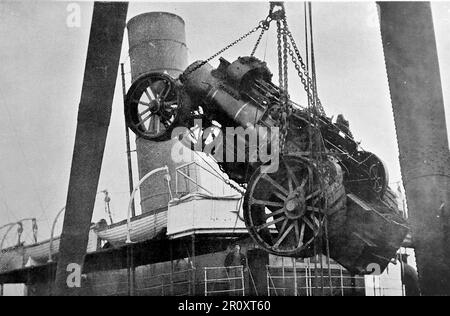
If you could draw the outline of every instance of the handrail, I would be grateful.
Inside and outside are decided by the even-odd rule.
[[[204,267],[204,295],[208,297],[208,294],[229,293],[235,293],[242,292],[242,296],[245,296],[245,291],[244,270],[244,266],[240,265],[241,266],[230,266],[226,267],[222,266],[212,267]],[[226,290],[210,290],[207,285],[214,284],[224,282],[230,282],[234,283],[238,280],[242,281],[241,282],[241,288],[234,286]],[[220,272],[225,269],[226,277],[224,278],[220,276],[215,278],[213,277],[209,278],[208,273],[210,271]],[[230,276],[228,272],[230,269],[234,269],[236,275]]]
[[[2,229],[10,226],[13,225],[26,221],[32,221],[37,219],[35,218],[23,218],[25,219],[17,220],[19,221],[9,223],[4,225],[0,227],[0,231]]]
[[[0,251],[3,250],[3,246],[6,239],[6,238],[11,230],[17,225],[19,225],[19,226],[23,224],[23,222],[30,221],[36,221],[36,218],[25,218],[18,221],[9,223],[4,225],[0,227],[0,230],[4,228],[8,227],[8,228],[4,235],[0,244]]]
[[[16,222],[11,222],[13,223],[9,223],[4,225],[0,227],[0,231],[1,230],[7,227],[16,225],[18,223]]]
[[[48,261],[49,263],[52,262],[53,248],[54,235],[54,231],[56,226],[56,224],[60,216],[65,210],[65,205],[58,213],[55,218],[52,224],[51,234],[50,238],[49,247],[49,252]]]
[[[178,193],[178,174],[179,174],[191,182],[198,187],[202,189],[208,193],[209,195],[213,195],[209,190],[202,186],[195,180],[190,177],[184,173],[185,168],[193,165],[200,168],[221,181],[225,182],[225,179],[222,177],[220,177],[218,171],[213,168],[206,160],[197,153],[197,157],[198,155],[215,173],[208,169],[203,166],[195,161],[192,161],[179,166],[176,169],[175,178],[176,176],[175,183],[175,190],[177,195]]]
[[[210,195],[213,195],[212,192],[211,192],[207,189],[201,185],[195,180],[190,177],[180,170],[177,170],[178,174],[179,173],[188,180],[195,184],[198,188],[199,187],[204,190]]]
[[[157,173],[163,171],[165,171],[167,176],[165,181],[169,182],[170,181],[169,170],[167,166],[157,168],[151,171],[144,176],[137,184],[134,188],[131,194],[128,207],[127,218],[127,236],[126,243],[132,243],[131,238],[130,232],[131,228],[131,213],[132,207],[134,200],[135,195],[137,191],[140,187],[142,183],[148,179],[148,178]],[[171,195],[170,188],[170,184],[169,187],[169,192]]]
[[[2,240],[0,244],[0,251],[3,250],[3,245],[5,241],[7,236],[12,229],[13,229],[15,225],[19,225],[19,222],[13,222],[15,223],[10,223],[9,227],[5,234],[3,236]]]

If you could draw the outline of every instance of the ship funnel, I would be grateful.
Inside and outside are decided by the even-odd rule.
[[[175,78],[184,71],[187,66],[187,52],[185,28],[185,24],[182,18],[174,14],[165,12],[150,12],[133,17],[127,24],[129,44],[129,52],[131,68],[131,75],[133,83],[139,76],[152,72],[165,73]],[[173,192],[175,188],[175,170],[180,165],[171,159],[171,151],[175,140],[157,142],[136,138],[136,146],[139,174],[139,179],[155,168],[168,165],[171,175],[171,186]],[[141,206],[143,212],[149,212],[167,206],[170,197],[164,177],[156,177],[141,185]]]

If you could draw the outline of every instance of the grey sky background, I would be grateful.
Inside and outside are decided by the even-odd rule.
[[[59,209],[65,204],[73,149],[78,105],[80,97],[92,11],[92,3],[80,2],[81,24],[79,28],[69,28],[66,24],[68,2],[15,2],[0,1],[0,59],[1,65],[0,88],[0,225],[26,217],[38,217],[40,229],[40,239],[47,238],[50,225]],[[361,141],[364,148],[375,153],[387,163],[392,183],[401,180],[396,139],[375,2],[343,3],[313,2],[314,34],[319,94],[327,114],[331,116],[343,113],[349,121],[355,138]],[[128,19],[138,14],[151,11],[168,11],[179,15],[185,20],[190,62],[208,57],[252,28],[268,14],[268,3],[264,2],[141,3],[130,3]],[[111,205],[116,220],[126,218],[128,191],[123,112],[120,76],[117,83],[111,123],[106,148],[99,189],[108,189],[112,198]],[[436,2],[432,5],[440,62],[443,91],[446,104],[450,101],[450,2]],[[288,22],[300,48],[304,47],[304,24],[303,2],[287,2]],[[265,59],[275,74],[273,82],[277,82],[276,38],[274,27],[263,40],[256,56]],[[237,57],[249,54],[257,34],[222,55],[230,61]],[[291,65],[290,82],[291,97],[303,105],[307,99]],[[125,63],[128,86],[130,82],[127,38],[125,34],[121,61]],[[98,194],[93,221],[105,217],[102,195]],[[450,121],[448,104],[445,117]]]

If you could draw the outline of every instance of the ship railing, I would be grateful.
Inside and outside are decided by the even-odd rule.
[[[33,243],[37,243],[37,239],[38,229],[37,222],[36,218],[24,218],[17,221],[9,223],[0,227],[0,231],[6,230],[1,234],[0,239],[1,237],[0,246],[0,256],[6,248],[8,248],[12,246],[17,247],[23,244],[22,236],[25,231],[24,224],[27,222],[31,222],[31,228],[30,228],[33,238]],[[9,245],[5,248],[5,244],[10,233],[12,232],[15,227],[16,231],[17,243],[14,245]]]
[[[55,217],[53,221],[51,230],[49,246],[48,253],[48,262],[52,262],[53,260],[53,245],[55,237],[55,230],[59,219],[64,212],[65,210],[65,205],[64,207],[60,209],[60,210]]]
[[[194,274],[195,269],[187,269],[180,271],[175,271],[172,273],[168,273],[153,275],[146,275],[138,279],[134,284],[133,292],[135,295],[158,296],[164,296],[168,295],[173,296],[188,296],[192,295],[193,287],[193,283],[192,279]],[[95,295],[120,296],[125,296],[129,294],[129,284],[128,280],[124,278],[124,275],[120,274],[116,277],[108,277],[108,281],[102,282],[98,280],[102,278],[94,275],[92,277],[92,288],[94,291]]]
[[[193,291],[193,281],[192,279],[195,271],[196,270],[192,268],[180,271],[175,271],[171,273],[167,273],[143,277],[141,280],[145,285],[140,285],[136,286],[136,293],[148,294],[148,292],[158,294],[162,296],[170,295],[171,296],[190,296]],[[183,291],[179,291],[182,289]]]
[[[231,266],[227,267],[204,267],[204,292],[205,296],[224,295],[237,296],[241,295],[244,296],[245,294],[244,266]]]
[[[148,179],[154,175],[158,173],[164,173],[164,178],[167,184],[170,196],[172,198],[172,193],[170,187],[170,176],[168,166],[164,166],[159,168],[154,169],[149,172],[141,178],[131,193],[128,205],[127,218],[127,236],[126,243],[129,244],[133,242],[131,239],[131,222],[132,210],[134,206],[134,202],[135,196],[141,185]]]
[[[270,266],[266,266],[267,282],[267,292],[269,296],[306,296],[323,295],[344,296],[349,292],[355,291],[360,293],[365,292],[366,289],[364,276],[350,276],[347,271],[338,265],[334,265],[330,266],[332,274],[328,275],[327,268],[325,268],[323,277],[318,266],[316,276],[315,265],[307,264],[299,267],[295,265],[291,267]]]
[[[203,190],[207,195],[213,195],[213,193],[209,190],[200,184],[198,180],[198,174],[197,174],[199,170],[203,170],[212,175],[218,177],[215,174],[206,168],[200,165],[197,162],[193,161],[192,162],[186,163],[176,168],[175,181],[175,192],[177,197],[184,194],[188,192],[195,192],[200,191],[199,189]],[[183,186],[180,185],[180,182],[184,182]],[[180,187],[185,188],[180,191]],[[192,172],[195,175],[191,175]],[[194,188],[191,190],[188,188]]]
[[[221,171],[219,171],[215,161],[209,157],[203,157],[201,154],[194,152],[205,164],[200,164],[196,161],[192,161],[179,166],[176,168],[175,177],[175,196],[178,198],[190,193],[196,193],[205,194],[209,196],[231,196],[242,195],[242,192],[237,192],[231,190],[230,181]],[[218,181],[208,181],[209,184],[216,183],[219,187],[203,186],[199,180],[210,176]]]

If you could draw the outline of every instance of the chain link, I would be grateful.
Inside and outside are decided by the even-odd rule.
[[[262,27],[261,32],[258,38],[252,51],[250,56],[253,57],[259,45],[266,30],[267,29],[263,28]]]
[[[224,52],[237,44],[246,38],[260,29],[265,30],[266,26],[265,22],[269,20],[266,19],[265,21],[261,21],[258,26],[254,27],[254,28],[237,39],[233,42],[229,44],[205,60],[198,64],[187,72],[180,75],[178,79],[181,79],[181,77],[186,77],[200,68]]]
[[[282,49],[282,43],[281,34],[282,32],[281,27],[281,23],[282,22],[278,21],[276,22],[277,26],[277,42],[278,62],[278,72],[279,86],[281,94],[284,89],[284,85],[283,78],[284,78],[282,64],[283,55],[282,54],[283,50]]]
[[[277,39],[278,61],[279,74],[280,96],[280,102],[281,100],[279,115],[279,117],[280,147],[282,153],[284,151],[285,143],[287,137],[288,131],[288,118],[291,114],[291,110],[289,101],[288,88],[288,40],[284,22],[282,23],[283,19],[277,21]]]
[[[255,27],[205,60],[201,62],[186,72],[180,75],[179,78],[186,77],[200,68],[218,56],[260,29],[261,31],[250,56],[254,55],[265,33],[269,28],[271,20],[276,20],[277,28],[277,40],[279,83],[281,105],[279,115],[280,143],[281,152],[283,152],[288,130],[288,118],[291,114],[292,110],[289,100],[288,89],[288,55],[290,56],[296,70],[309,100],[314,101],[315,108],[320,114],[325,115],[323,108],[317,94],[315,86],[293,36],[290,31],[284,10],[284,5],[281,5],[283,11],[273,12],[275,5],[271,4],[269,16]],[[228,184],[233,187],[231,183]]]
[[[239,185],[238,186],[234,185],[231,181],[232,180],[226,179],[225,182],[227,185],[233,189],[241,194],[242,196],[246,194],[245,193],[247,188],[244,184],[242,184],[235,182]]]
[[[261,21],[258,25],[251,30],[240,37],[236,40],[225,47],[207,59],[201,62],[187,72],[180,75],[178,79],[180,79],[184,76],[185,78],[224,52],[240,42],[252,34],[261,29],[261,32],[252,51],[251,56],[254,56],[255,52],[259,45],[265,32],[269,29],[272,19],[270,15],[266,19]],[[235,182],[239,185],[237,187],[232,181],[228,179],[224,179],[224,181],[229,187],[244,195],[247,189],[246,184]],[[222,163],[218,162],[218,166],[223,173],[227,173],[224,168]]]
[[[283,61],[284,85],[284,89],[282,99],[282,107],[283,109],[281,117],[281,123],[282,121],[281,130],[281,134],[280,143],[282,152],[284,152],[285,144],[288,132],[289,126],[288,122],[288,118],[290,115],[289,98],[288,91],[288,58],[287,41],[287,37],[284,31],[282,36],[284,45],[283,46]]]
[[[289,28],[286,16],[283,12],[283,16],[281,19],[277,19],[277,42],[279,73],[279,82],[281,97],[281,104],[279,116],[280,140],[280,147],[282,152],[283,152],[288,130],[288,118],[292,111],[289,101],[288,90],[288,54],[289,54],[309,100],[311,100],[315,111],[322,115],[326,115],[319,98],[318,99],[316,88],[310,75],[293,36]]]
[[[286,25],[283,25],[282,31],[283,49],[283,59],[284,87],[284,97],[285,107],[287,106],[288,100],[288,90],[289,92],[288,85],[288,48],[287,46],[288,44],[286,32],[287,32]],[[285,24],[285,20],[283,20],[283,24]]]
[[[318,98],[316,89],[312,81],[312,79],[309,75],[306,64],[304,62],[300,52],[293,36],[288,27],[287,18],[284,19],[285,29],[290,40],[294,51],[290,50],[290,54],[295,67],[308,95],[308,99],[312,100],[316,99],[316,105],[317,109],[320,114],[325,115],[325,112],[321,103],[320,99]],[[302,71],[306,78],[305,80],[301,73]],[[303,81],[306,80],[308,85],[305,86],[306,82]],[[296,58],[293,56],[295,51]],[[312,95],[311,91],[314,93]],[[300,64],[299,66],[298,61]]]
[[[235,182],[239,186],[234,185],[232,181],[229,179],[225,179],[224,177],[223,181],[231,188],[238,192],[242,195],[245,195],[246,188],[247,190],[246,184]],[[225,169],[223,163],[219,162],[218,163],[219,168],[223,173],[228,174]]]
[[[308,85],[309,79],[308,81],[309,77],[305,77],[304,72],[303,72],[301,67],[298,62],[297,58],[294,53],[288,42],[287,46],[289,53],[291,57],[292,61],[300,79],[306,93],[307,93],[308,97],[309,100],[313,100],[312,88],[311,87],[309,83]]]

